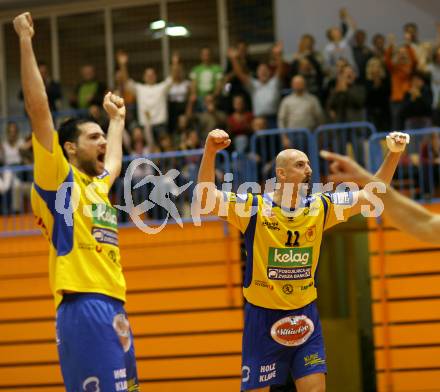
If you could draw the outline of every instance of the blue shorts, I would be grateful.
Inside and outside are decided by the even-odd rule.
[[[327,373],[324,345],[320,320],[315,301],[303,308],[289,311],[268,309],[245,303],[245,321],[243,337],[242,362],[242,380],[241,387],[242,391],[261,388],[271,385],[282,385],[286,383],[289,371],[295,380],[313,373]]]
[[[93,294],[80,293],[65,295],[57,311],[57,343],[60,362],[66,390],[70,392],[90,392],[103,391],[108,392],[119,391],[130,392],[139,390],[132,333],[121,301],[102,294]]]

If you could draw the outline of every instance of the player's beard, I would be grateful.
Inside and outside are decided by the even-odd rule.
[[[304,188],[307,184],[307,190],[305,195],[303,195],[307,197],[311,195],[312,191],[312,189],[311,176],[306,176],[302,183]]]
[[[79,164],[79,168],[86,174],[91,177],[100,176],[98,175],[103,174],[98,170],[97,165],[98,160],[96,159],[91,159],[87,160],[80,160]]]

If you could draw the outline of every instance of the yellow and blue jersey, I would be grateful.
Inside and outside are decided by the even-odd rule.
[[[110,178],[107,172],[97,177],[90,177],[68,163],[58,142],[58,134],[53,131],[53,152],[46,151],[33,134],[34,164],[34,182],[31,193],[32,208],[38,225],[50,243],[49,262],[49,277],[51,289],[55,298],[55,307],[60,304],[64,291],[72,292],[101,293],[125,302],[126,285],[122,272],[118,242],[117,217],[116,210],[111,204],[108,197]]]
[[[241,195],[228,192],[224,192],[224,201],[228,203],[226,220],[240,230],[244,235],[247,258],[243,289],[244,296],[251,304],[265,308],[286,310],[302,308],[316,299],[315,275],[317,268],[323,232],[346,219],[337,220],[334,202],[343,199],[341,205],[351,201],[351,194],[314,194],[303,199],[298,209],[284,210],[273,202],[270,194],[259,195],[245,194]]]

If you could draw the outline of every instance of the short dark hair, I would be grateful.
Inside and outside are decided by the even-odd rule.
[[[80,135],[81,131],[80,126],[83,124],[90,122],[90,120],[84,119],[73,118],[69,118],[61,124],[58,130],[58,137],[59,143],[62,148],[64,156],[68,159],[67,153],[64,148],[65,142],[72,142],[76,143]]]

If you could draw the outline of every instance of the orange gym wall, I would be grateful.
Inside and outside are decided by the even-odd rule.
[[[158,235],[149,236],[136,229],[120,229],[120,240],[122,257],[128,289],[127,311],[135,336],[138,371],[144,389],[152,391],[231,391],[240,389],[242,309],[239,233],[230,228],[226,231],[223,222],[209,222],[198,228],[188,224],[183,230],[176,225],[170,225]],[[47,278],[47,245],[43,237],[37,236],[4,238],[0,240],[0,390],[55,392],[64,391],[58,366],[54,330],[54,311]]]
[[[418,241],[401,232],[390,227],[386,218],[381,231],[375,220],[369,220],[370,272],[372,278],[373,316],[378,391],[440,391],[440,247]],[[426,206],[431,210],[440,213],[440,204]]]

